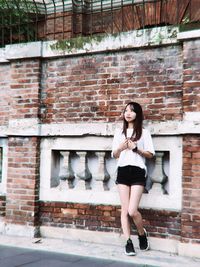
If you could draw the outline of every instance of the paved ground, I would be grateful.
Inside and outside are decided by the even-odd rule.
[[[137,267],[200,267],[200,259],[182,257],[172,254],[155,251],[149,250],[151,251],[143,252],[137,250],[137,255],[132,257],[124,256],[123,248],[119,246],[111,246],[93,243],[62,239],[33,239],[21,237],[6,236],[0,235],[0,267],[79,267],[130,267],[128,266]]]
[[[93,258],[89,257],[85,257],[77,255],[65,254],[35,250],[26,249],[13,247],[0,246],[0,266],[5,267],[87,267],[142,267],[138,264],[127,263],[120,261],[109,260]]]

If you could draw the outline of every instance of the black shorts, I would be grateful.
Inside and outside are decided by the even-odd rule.
[[[141,185],[145,186],[146,184],[146,174],[145,169],[140,168],[140,167],[128,165],[129,166],[118,167],[117,174],[116,184],[123,184],[128,186],[137,185]]]

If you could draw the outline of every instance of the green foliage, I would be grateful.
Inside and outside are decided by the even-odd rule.
[[[29,2],[26,0],[0,0],[0,34],[2,41],[1,39],[0,45],[6,45],[4,44],[14,43],[22,41],[29,41],[34,40],[35,30],[34,32],[34,27],[31,26],[31,22],[32,22],[34,18],[33,14],[37,12],[37,7],[32,3],[34,2]]]
[[[83,49],[86,44],[90,44],[96,42],[94,43],[99,43],[101,40],[105,38],[105,35],[101,34],[101,35],[90,36],[86,36],[86,37],[81,36],[67,40],[60,40],[58,41],[54,44],[50,46],[52,50],[60,50],[69,52],[69,53],[73,51],[74,50]]]

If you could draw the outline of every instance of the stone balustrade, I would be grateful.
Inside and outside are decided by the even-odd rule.
[[[111,149],[112,137],[98,136],[80,137],[73,137],[43,138],[41,142],[40,186],[40,199],[46,201],[63,201],[79,203],[109,204],[118,205],[120,202],[115,182],[116,178],[116,160],[111,157]],[[182,138],[173,136],[158,136],[153,138],[153,140],[156,152],[156,156],[151,160],[147,161],[148,174],[146,186],[141,203],[141,207],[148,208],[181,210],[182,184]],[[7,139],[2,137],[0,147],[0,189],[1,195],[6,193],[7,159]]]
[[[111,151],[96,151],[98,152],[90,151],[75,151],[56,151],[54,156],[57,166],[57,172],[52,173],[51,178],[51,188],[59,187],[65,180],[65,185],[67,189],[73,189],[74,191],[81,190],[91,190],[100,191],[113,190],[113,185],[115,184],[116,176],[116,164],[115,160],[111,156]],[[147,161],[148,170],[147,185],[146,192],[153,190],[156,194],[168,194],[167,188],[165,188],[168,181],[168,177],[166,173],[169,173],[168,166],[164,170],[164,165],[166,165],[168,157],[167,156],[169,153],[166,151],[158,151],[152,160]]]
[[[116,174],[116,160],[111,157],[111,144],[112,138],[104,137],[93,137],[83,137],[43,139],[41,145],[41,181],[40,196],[41,200],[52,201],[64,201],[80,203],[109,204],[119,205],[119,199],[116,184],[115,186]],[[154,137],[153,139],[156,152],[156,156],[151,160],[147,161],[148,174],[146,188],[141,202],[141,206],[147,208],[173,209],[177,210],[181,210],[181,176],[182,160],[182,139],[178,137]]]

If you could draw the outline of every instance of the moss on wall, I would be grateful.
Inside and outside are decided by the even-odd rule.
[[[53,50],[60,50],[64,51],[71,52],[74,50],[76,50],[85,49],[85,45],[87,44],[96,43],[102,42],[100,41],[106,37],[106,35],[97,35],[93,36],[86,36],[88,37],[79,36],[79,37],[66,40],[59,40],[55,43],[49,46]]]

